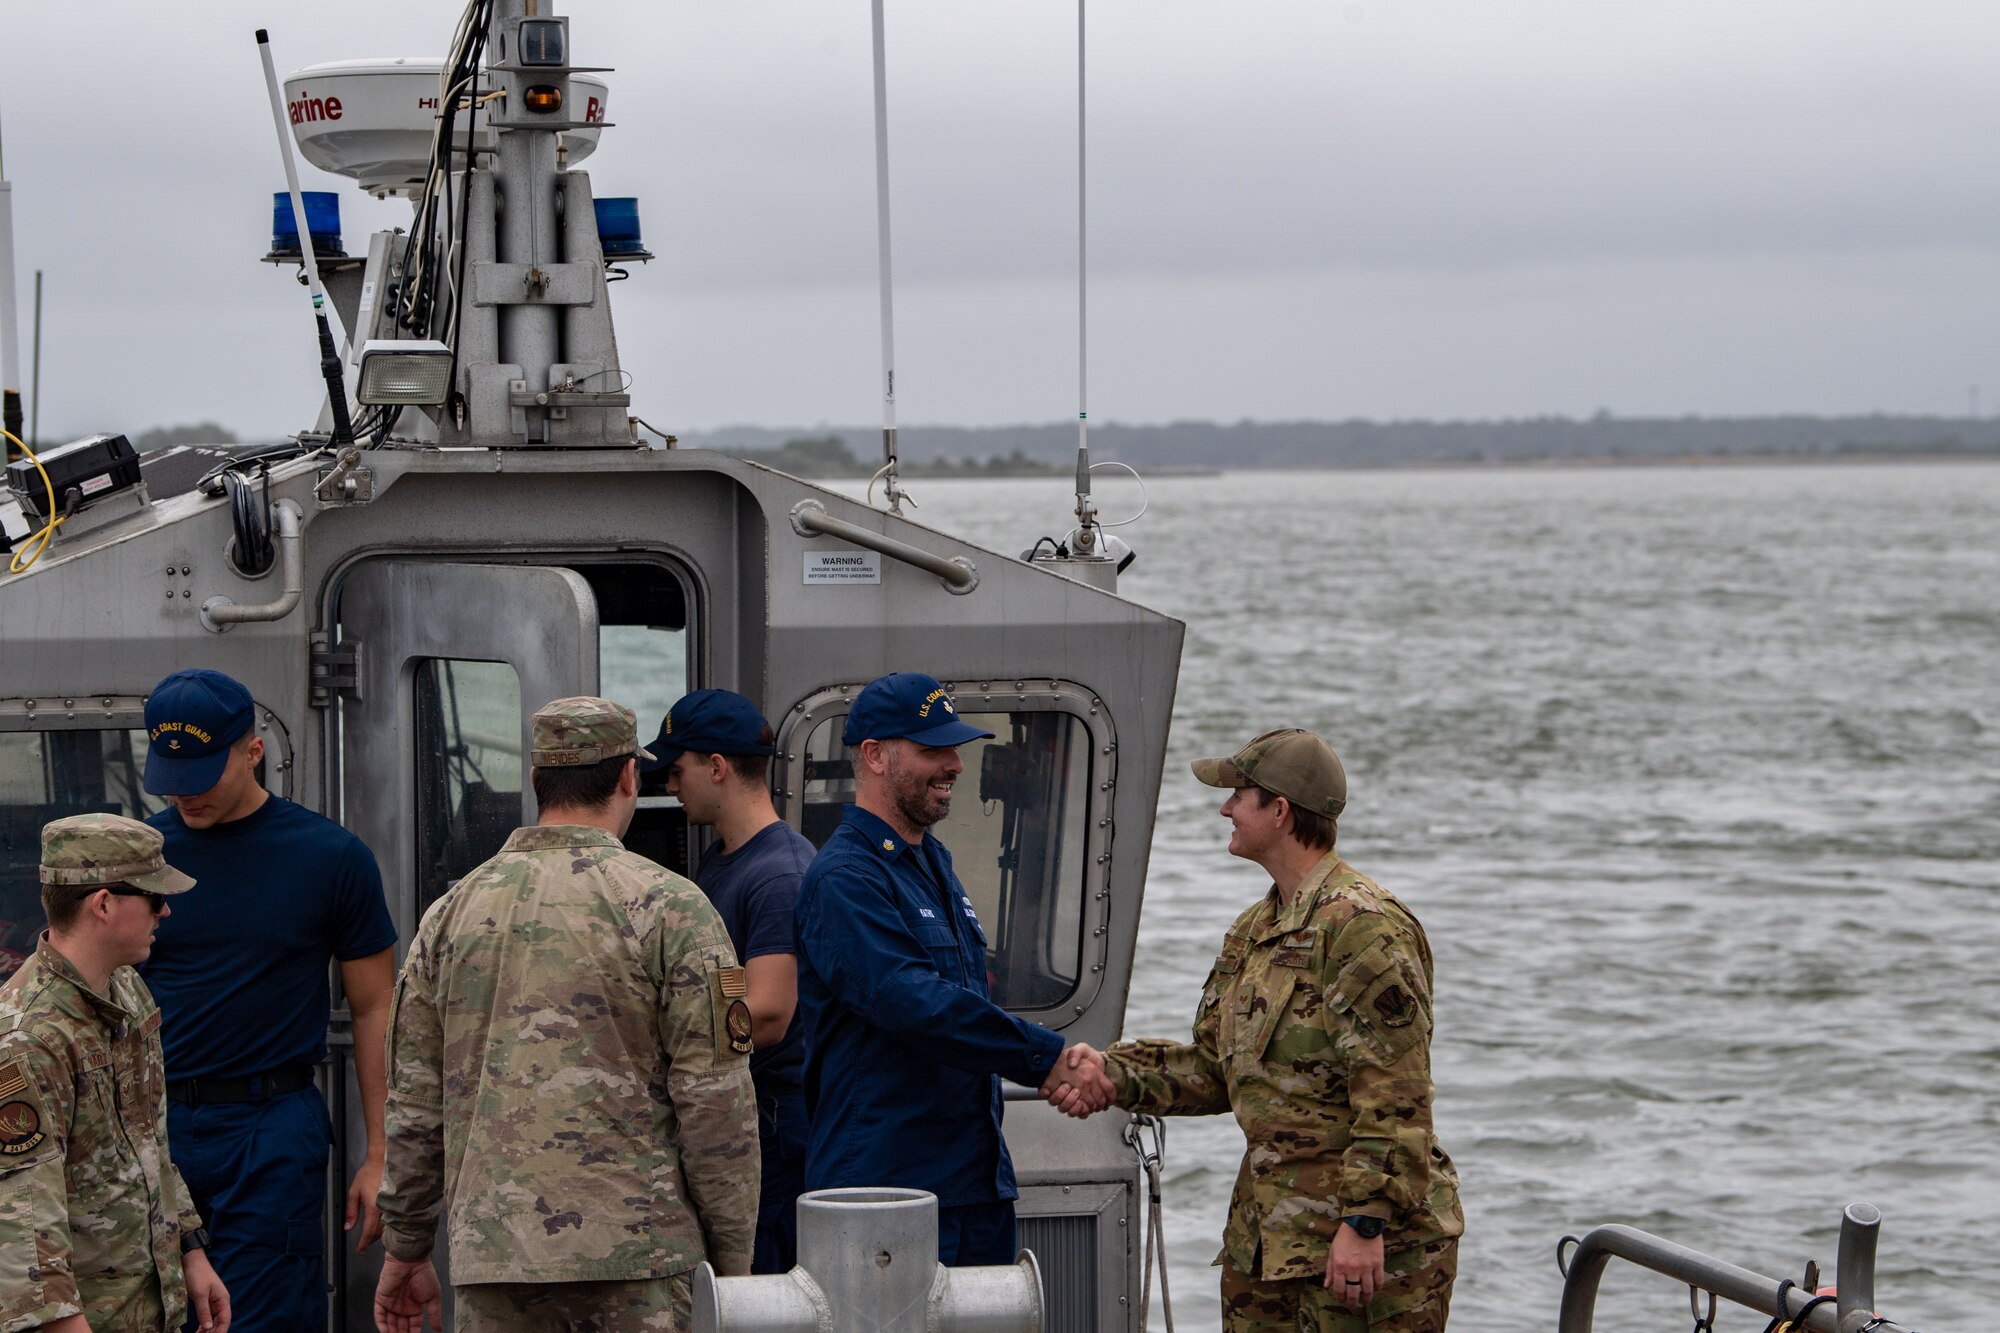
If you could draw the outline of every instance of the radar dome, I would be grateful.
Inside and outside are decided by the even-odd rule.
[[[357,180],[364,190],[379,197],[414,194],[421,188],[438,125],[442,62],[435,58],[391,58],[328,62],[305,67],[288,76],[284,84],[288,116],[299,151],[314,167]],[[589,156],[596,146],[607,105],[608,88],[602,77],[574,72],[569,76],[575,119],[590,122],[587,127],[562,131],[571,165]],[[498,136],[481,113],[474,138],[478,152],[495,151]],[[460,113],[455,138],[462,148],[464,115]]]

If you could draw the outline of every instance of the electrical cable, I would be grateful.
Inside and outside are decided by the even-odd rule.
[[[263,463],[256,463],[254,477],[245,467],[223,471],[221,479],[230,501],[234,534],[234,563],[241,572],[254,577],[267,572],[275,561],[276,555],[271,536],[269,470]],[[253,490],[253,482],[262,483]]]
[[[12,443],[34,466],[47,490],[49,502],[44,526],[28,536],[10,558],[8,570],[11,575],[23,573],[37,562],[68,515],[59,511],[60,507],[52,481],[36,454],[24,442],[11,432],[0,427],[0,435]]]

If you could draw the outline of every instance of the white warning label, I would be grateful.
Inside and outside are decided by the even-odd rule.
[[[819,584],[879,584],[881,580],[881,557],[879,553],[855,550],[835,552],[808,552],[804,553],[803,582],[808,585]]]

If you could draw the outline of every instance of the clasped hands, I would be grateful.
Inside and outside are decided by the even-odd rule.
[[[1104,1055],[1087,1044],[1077,1042],[1060,1054],[1039,1089],[1039,1094],[1060,1112],[1081,1120],[1111,1105],[1115,1095],[1115,1087],[1106,1073]]]

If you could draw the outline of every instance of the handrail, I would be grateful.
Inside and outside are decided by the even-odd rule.
[[[1761,1313],[1793,1320],[1814,1294],[1628,1226],[1612,1224],[1592,1229],[1577,1246],[1566,1270],[1558,1327],[1559,1333],[1591,1333],[1595,1302],[1603,1273],[1612,1257],[1620,1258]],[[1881,1213],[1869,1204],[1853,1204],[1844,1212],[1838,1266],[1839,1283],[1838,1306],[1826,1302],[1812,1307],[1802,1327],[1821,1333],[1910,1333],[1903,1325],[1873,1315],[1873,1258]]]
[[[978,586],[977,567],[962,557],[947,558],[829,515],[817,499],[805,499],[794,506],[790,512],[793,529],[802,537],[831,536],[879,553],[937,576],[953,594],[966,594]]]
[[[302,600],[304,577],[303,538],[301,524],[302,512],[294,501],[278,500],[272,507],[281,562],[283,587],[282,595],[272,602],[253,605],[239,605],[221,594],[203,601],[200,613],[201,624],[212,632],[221,633],[238,623],[279,620],[289,614]]]

